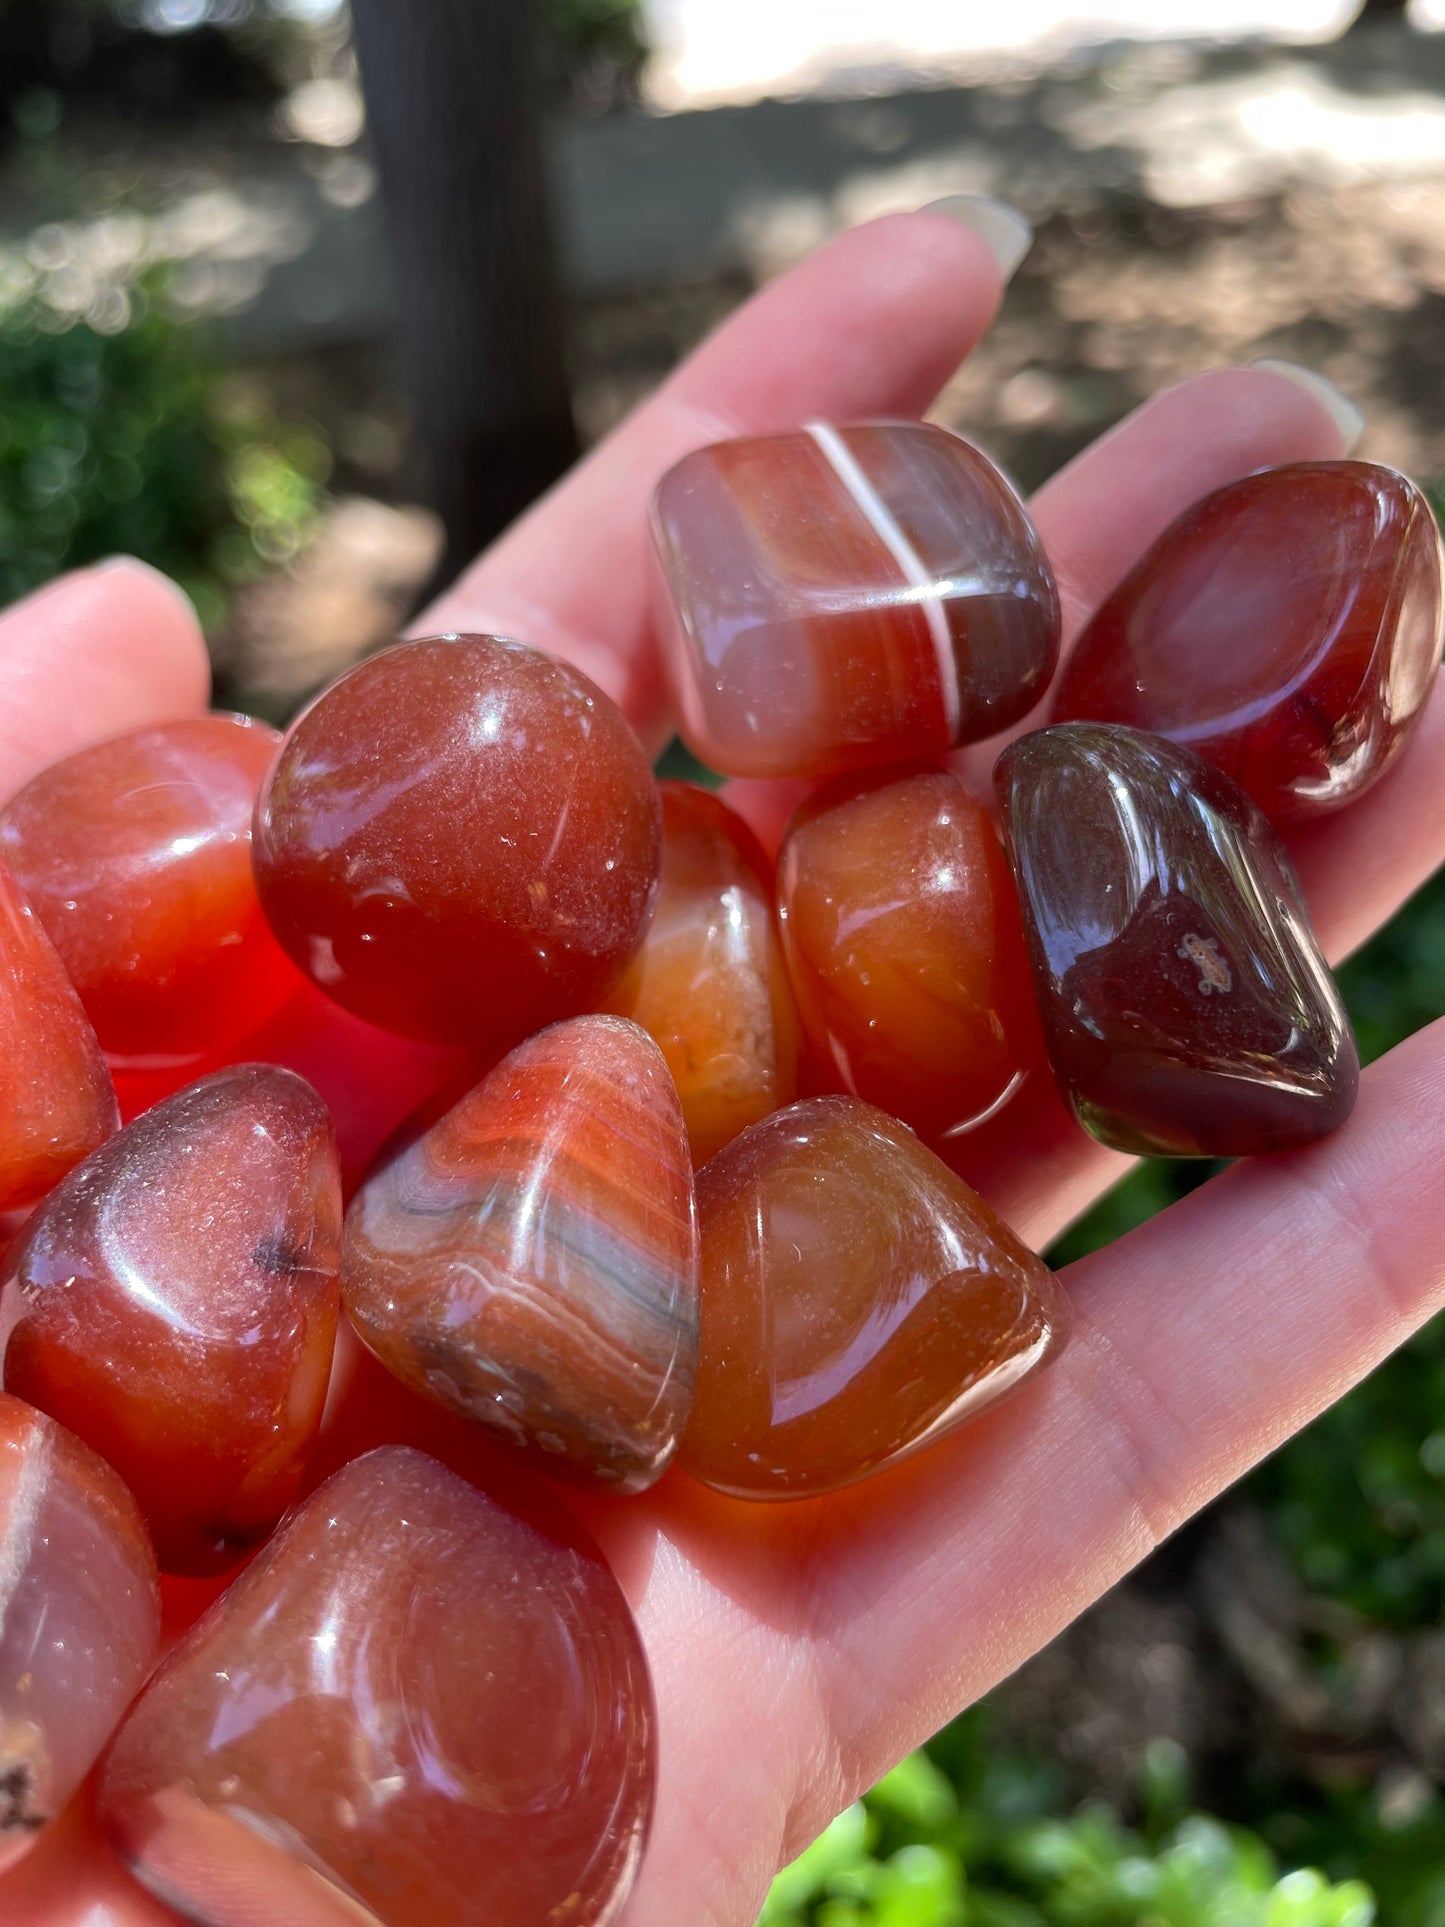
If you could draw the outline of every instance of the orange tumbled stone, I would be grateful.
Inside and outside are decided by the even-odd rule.
[[[1055,1356],[1068,1332],[1067,1306],[1050,1272],[969,1187],[902,1125],[849,1096],[799,1102],[743,1134],[698,1173],[701,1252],[701,1341],[696,1393],[679,1461],[694,1477],[724,1492],[751,1499],[799,1497],[829,1491],[895,1462],[950,1432]]]
[[[138,1118],[69,1175],[34,1217],[11,1255],[0,1315],[4,1386],[69,1426],[118,1470],[141,1503],[165,1570],[196,1573],[222,1570],[269,1531],[295,1494],[317,1431],[328,1384],[338,1309],[337,1269],[341,1210],[336,1143],[324,1105],[303,1078],[271,1065],[244,1065],[204,1078]]]
[[[135,1502],[115,1472],[70,1433],[19,1399],[0,1392],[0,1871],[18,1860],[87,1774],[153,1661],[161,1613],[155,1559]]]
[[[607,1008],[640,1024],[659,1044],[678,1087],[694,1160],[699,1166],[746,1127],[791,1101],[796,1094],[798,1026],[772,906],[772,867],[752,830],[709,790],[672,780],[659,785],[663,814],[663,859],[657,907],[644,944]]]
[[[0,864],[0,1213],[22,1210],[32,1205],[115,1130],[119,1121],[116,1095],[91,1025],[43,927],[8,871]]]
[[[42,771],[0,811],[0,857],[10,864],[62,958],[105,1050],[116,1063],[184,1061],[223,1050],[263,1023],[300,982],[262,916],[251,871],[251,822],[260,781],[281,743],[278,732],[245,716],[218,714],[163,723],[85,748]]]
[[[691,1164],[678,1097],[659,1048],[638,1026],[615,1016],[592,1015],[557,1024],[519,1046],[435,1125],[365,1182],[347,1215],[342,1265],[342,1298],[359,1335],[387,1368],[410,1388],[479,1423],[542,1470],[616,1491],[637,1491],[653,1482],[671,1459],[690,1403],[697,1351],[697,1251]]]
[[[652,1805],[655,1772],[654,1709],[644,1656],[622,1593],[590,1541],[541,1512],[511,1510],[414,1450],[387,1446],[351,1462],[322,1486],[186,1638],[149,1686],[119,1734],[103,1773],[100,1813],[108,1835],[142,1882],[190,1920],[216,1927],[359,1927],[597,1927],[616,1920],[641,1856]]]
[[[812,1049],[846,1090],[895,1115],[930,1138],[968,1127],[998,1109],[1017,1087],[1039,1044],[1021,918],[1010,868],[986,804],[946,769],[915,769],[832,785],[800,808],[785,837],[778,863],[779,915],[788,967]]]

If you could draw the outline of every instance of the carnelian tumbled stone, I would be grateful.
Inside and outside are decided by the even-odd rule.
[[[251,822],[260,781],[281,740],[277,731],[243,716],[217,714],[161,724],[88,747],[42,771],[0,811],[0,848],[56,946],[106,1051],[118,1062],[181,1061],[224,1049],[263,1023],[298,985],[295,972],[268,929],[256,896],[250,861]]]
[[[518,1047],[442,1119],[366,1182],[347,1213],[342,1264],[343,1303],[365,1343],[405,1385],[482,1424],[543,1470],[616,1491],[637,1491],[655,1481],[672,1457],[690,1402],[697,1355],[697,1258],[692,1173],[680,1104],[661,1051],[638,1025],[596,1014],[558,1024]]]
[[[678,1087],[694,1161],[699,1166],[743,1129],[791,1101],[796,1093],[798,1024],[774,917],[772,867],[751,829],[714,794],[689,783],[667,781],[659,785],[663,814],[663,854],[658,904],[643,946],[607,1007],[638,1022],[659,1044]]]
[[[70,1433],[19,1399],[0,1393],[0,1871],[17,1860],[84,1778],[149,1669],[159,1637],[160,1609],[155,1559],[135,1502],[115,1472]]]
[[[813,1052],[846,1089],[935,1138],[982,1120],[1008,1100],[1037,1048],[1037,1031],[1015,886],[987,805],[944,769],[916,769],[832,784],[802,806],[786,833],[777,865],[779,910],[788,967]]]
[[[964,1182],[902,1125],[849,1096],[801,1101],[741,1135],[698,1174],[701,1251],[701,1343],[696,1395],[679,1462],[702,1482],[745,1499],[788,1498],[828,1491],[876,1471],[946,1435],[1054,1356],[1068,1333],[1067,1306],[1049,1270]]]
[[[119,1115],[115,1091],[90,1022],[41,923],[8,872],[0,864],[0,1214],[27,1209],[118,1127]]]
[[[1317,1137],[1344,1122],[1355,1102],[1359,1066],[1348,1017],[1315,943],[1295,875],[1278,838],[1259,809],[1230,778],[1180,745],[1119,726],[1075,723],[1038,731],[1015,742],[998,761],[996,777],[1021,896],[1046,1044],[1059,1087],[1084,1129],[1118,1150],[1142,1154],[1235,1156],[1282,1149]]]
[[[594,1007],[613,989],[642,940],[656,892],[661,836],[657,789],[639,742],[616,706],[579,671],[519,642],[472,634],[403,643],[357,666],[318,698],[293,725],[257,807],[255,862],[262,903],[285,947],[326,992],[360,1016],[410,1036],[498,1053],[548,1022]]]
[[[513,1512],[417,1451],[386,1446],[346,1465],[319,1489],[186,1638],[149,1686],[119,1734],[104,1771],[100,1811],[109,1836],[142,1882],[191,1920],[224,1927],[286,1921],[325,1927],[596,1927],[616,1919],[644,1848],[655,1778],[654,1712],[645,1659],[623,1595],[591,1543],[547,1518]]]
[[[1055,720],[1100,720],[1135,725],[1186,745],[1236,779],[1273,821],[1296,820],[1338,807],[1362,794],[1389,766],[1430,691],[1441,653],[1442,562],[1439,536],[1426,497],[1404,476],[1370,463],[1337,461],[1289,465],[1246,477],[1203,499],[1166,530],[1095,613],[1061,672],[1052,711]]]
[[[940,428],[915,421],[834,427],[820,422],[794,432],[722,443],[690,453],[662,478],[651,514],[659,565],[657,621],[669,652],[676,697],[688,746],[711,767],[738,776],[812,776],[935,754],[994,733],[1025,714],[1042,695],[1056,663],[1061,615],[1053,576],[1027,514],[999,470],[973,446]]]
[[[334,1136],[324,1105],[304,1079],[272,1065],[244,1065],[208,1076],[143,1114],[70,1174],[35,1215],[12,1254],[0,1315],[4,1386],[69,1426],[118,1470],[141,1503],[165,1570],[203,1574],[225,1568],[269,1531],[295,1494],[317,1431],[328,1384],[338,1309],[340,1182]]]

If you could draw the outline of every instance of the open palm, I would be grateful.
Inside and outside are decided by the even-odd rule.
[[[1233,1167],[1137,1232],[1063,1274],[1077,1314],[1074,1343],[1056,1368],[952,1439],[868,1483],[826,1498],[767,1508],[722,1499],[675,1471],[641,1499],[568,1501],[587,1518],[637,1612],[658,1693],[661,1774],[652,1845],[621,1927],[748,1927],[775,1869],[912,1746],[1032,1653],[1195,1510],[1368,1371],[1445,1298],[1445,1028],[1436,1024],[1369,1069],[1349,1124],[1326,1142]],[[999,273],[985,244],[945,214],[923,211],[855,229],[756,298],[428,612],[418,629],[500,630],[572,659],[620,702],[652,749],[668,734],[667,701],[646,625],[645,506],[658,475],[692,446],[805,421],[921,413],[983,331],[999,303]],[[1264,368],[1209,372],[1157,397],[1056,476],[1032,505],[1061,586],[1067,643],[1091,608],[1184,505],[1238,475],[1274,463],[1339,456],[1340,429],[1306,388]],[[0,796],[82,741],[203,708],[208,684],[200,639],[184,602],[151,573],[124,563],[70,577],[0,618]],[[1445,691],[1439,690],[1408,753],[1368,799],[1292,841],[1318,933],[1336,960],[1387,918],[1445,855]],[[1035,1248],[1044,1245],[1127,1167],[1080,1132],[1040,1079],[955,1153],[958,1168]],[[329,1100],[354,1163],[452,1067],[445,1054],[378,1038],[316,999],[303,999],[244,1054],[280,1056],[312,1076]],[[129,1885],[98,1843],[82,1801],[0,1887],[0,1915],[13,1927],[144,1927],[173,1917]],[[320,1468],[385,1437],[410,1439],[462,1465],[483,1448],[457,1423],[424,1410],[348,1349]],[[801,786],[737,784],[731,798],[773,836]],[[173,1586],[167,1612],[177,1625],[203,1601],[203,1588]],[[984,784],[996,744],[964,758]]]

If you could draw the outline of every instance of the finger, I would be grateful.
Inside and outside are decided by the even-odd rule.
[[[192,604],[180,589],[159,572],[132,558],[120,558],[65,576],[0,613],[0,798],[7,797],[47,764],[92,742],[129,729],[203,711],[209,699],[210,676],[204,641]]]
[[[634,414],[500,540],[417,622],[416,631],[486,629],[511,634],[573,661],[619,702],[652,749],[660,748],[667,730],[667,698],[648,623],[648,505],[657,480],[682,455],[708,442],[791,427],[811,418],[921,413],[991,320],[1002,292],[999,269],[989,248],[969,229],[940,212],[891,216],[848,232],[749,301]]]
[[[1007,1403],[915,1461],[827,1501],[747,1508],[672,1479],[660,1494],[661,1521],[617,1504],[593,1520],[604,1548],[633,1586],[659,1698],[662,1769],[657,1829],[625,1927],[748,1927],[771,1873],[897,1758],[1034,1652],[1183,1521],[1371,1369],[1445,1301],[1445,1022],[1416,1037],[1366,1072],[1357,1113],[1337,1135],[1305,1150],[1239,1164],[1124,1240],[1065,1273],[1077,1314],[1076,1338],[1056,1367]]]
[[[1352,952],[1445,861],[1445,681],[1438,680],[1425,709],[1396,766],[1358,803],[1289,835],[1289,844],[1318,928],[1325,932],[1327,952],[1336,960]]]

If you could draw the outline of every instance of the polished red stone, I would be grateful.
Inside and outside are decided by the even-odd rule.
[[[319,1425],[328,1383],[337,1315],[340,1188],[334,1137],[323,1105],[303,1079],[271,1065],[247,1065],[216,1072],[144,1114],[81,1165],[51,1194],[12,1253],[0,1313],[4,1386],[68,1425],[117,1469],[142,1504],[164,1570],[199,1573],[223,1569],[269,1531],[295,1494]]]
[[[91,1025],[43,927],[9,873],[0,864],[0,1214],[29,1208],[116,1129],[119,1119],[115,1092]]]
[[[418,1452],[390,1446],[351,1462],[319,1489],[180,1645],[124,1725],[106,1764],[100,1803],[105,1828],[140,1880],[190,1919],[216,1927],[358,1927],[588,1927],[615,1920],[643,1851],[655,1781],[652,1695],[641,1647],[621,1591],[591,1544],[512,1512]]]
[[[740,776],[815,776],[929,755],[993,734],[1026,713],[1043,694],[1057,659],[1060,618],[1054,579],[1028,516],[1002,475],[980,451],[939,427],[915,421],[833,427],[819,423],[788,433],[723,443],[690,453],[662,478],[653,505],[653,529],[658,560],[657,624],[668,651],[683,733],[694,752],[713,768]]]
[[[116,1474],[72,1434],[17,1398],[0,1393],[0,1871],[19,1859],[84,1778],[149,1669],[159,1637],[160,1609],[155,1559],[135,1502]]]
[[[637,1491],[655,1481],[672,1457],[689,1406],[697,1354],[697,1254],[691,1165],[679,1099],[658,1046],[633,1023],[611,1016],[585,1016],[551,1027],[517,1048],[427,1132],[366,1181],[347,1215],[342,1267],[343,1303],[365,1343],[405,1385],[480,1423],[544,1471],[616,1491]]]
[[[0,811],[0,855],[12,868],[55,944],[106,1051],[118,1062],[182,1061],[222,1050],[261,1024],[297,986],[296,974],[268,929],[257,900],[250,862],[251,823],[258,787],[281,739],[276,731],[247,717],[220,714],[159,724],[82,750],[40,773]]]
[[[967,1127],[997,1110],[1017,1088],[1037,1051],[1037,1029],[1015,886],[987,806],[954,775],[940,768],[915,769],[835,782],[801,807],[785,836],[778,863],[778,904],[788,968],[813,1052],[842,1087],[934,1138]]]
[[[1097,611],[1064,664],[1051,711],[1056,720],[1093,719],[1134,725],[1187,745],[1238,781],[1273,821],[1295,820],[1336,808],[1362,794],[1390,765],[1431,688],[1441,654],[1442,568],[1439,535],[1426,497],[1401,474],[1363,462],[1338,461],[1288,465],[1237,480],[1192,507],[1157,540]]]
[[[639,742],[617,708],[576,669],[522,644],[482,635],[406,642],[364,662],[327,690],[294,724],[257,808],[255,863],[262,903],[285,947],[324,990],[355,1013],[403,1034],[497,1053],[548,1022],[598,1005],[614,987],[643,938],[656,891],[661,835],[656,788]]]
[[[745,1132],[698,1173],[698,1208],[702,1255],[701,1344],[696,1394],[679,1462],[699,1480],[737,1496],[756,1499],[806,1496],[846,1485],[945,1436],[1055,1356],[1068,1332],[1068,1309],[1049,1271],[971,1189],[901,1124],[851,1097],[824,1097],[798,1103]]]
[[[793,1100],[797,1088],[798,1024],[773,910],[773,868],[749,826],[715,795],[690,783],[660,783],[663,817],[663,859],[657,908],[642,947],[607,1008],[640,1024],[659,1043],[678,1088],[695,1164],[701,1164],[744,1128]]]
[[[1019,885],[1045,1039],[1059,1088],[1086,1130],[1118,1150],[1142,1154],[1236,1156],[1282,1149],[1314,1139],[1343,1122],[1355,1103],[1359,1067],[1348,1017],[1315,943],[1292,866],[1264,815],[1232,780],[1182,746],[1117,725],[1075,723],[1036,732],[1017,740],[998,761],[996,779]]]

